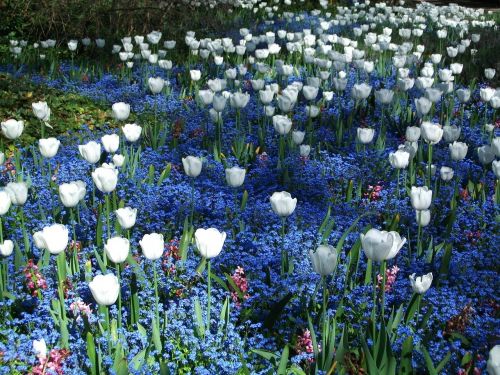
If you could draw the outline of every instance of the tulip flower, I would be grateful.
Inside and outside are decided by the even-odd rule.
[[[467,154],[468,148],[467,144],[466,144],[462,142],[456,142],[456,141],[449,145],[450,154],[453,161],[460,161],[464,159],[465,158]]]
[[[108,134],[101,137],[101,141],[106,152],[109,153],[114,153],[118,150],[119,146],[119,142],[120,140],[118,135],[116,134]]]
[[[120,154],[116,154],[114,155],[113,155],[112,159],[114,166],[119,168],[123,166],[125,161],[125,156]]]
[[[0,216],[2,216],[6,214],[10,208],[10,207],[12,203],[9,192],[6,190],[0,190]]]
[[[50,158],[54,157],[57,153],[60,145],[60,141],[55,138],[50,137],[52,138],[43,139],[39,139],[39,149],[42,156],[46,158]]]
[[[484,74],[487,79],[491,80],[495,76],[496,70],[492,68],[488,68],[484,69]]]
[[[371,128],[357,128],[357,138],[360,143],[364,145],[371,143],[373,139],[375,134],[375,130]]]
[[[129,240],[125,238],[119,237],[113,237],[109,238],[104,246],[104,249],[108,258],[114,263],[117,264],[123,263],[127,258],[129,254],[130,246]]]
[[[482,165],[487,165],[491,163],[495,160],[495,153],[494,148],[488,145],[483,145],[485,146],[478,147],[477,150],[478,158]]]
[[[440,141],[443,135],[443,130],[441,126],[441,125],[429,122],[424,121],[421,126],[421,130],[423,139],[427,142],[431,144],[431,145],[436,144]]]
[[[137,141],[140,138],[142,130],[142,127],[134,123],[132,124],[126,124],[122,127],[122,131],[127,141],[133,143]]]
[[[443,127],[443,137],[445,141],[445,142],[450,143],[457,141],[460,136],[461,132],[461,128],[453,125],[451,125],[453,126],[447,125]]]
[[[414,209],[419,210],[426,210],[430,207],[432,200],[432,190],[429,190],[427,186],[422,187],[418,187],[412,186],[410,195],[411,199],[411,203]]]
[[[202,168],[202,162],[200,158],[193,156],[187,156],[186,158],[182,158],[182,161],[185,173],[190,177],[194,178],[198,177],[201,172]]]
[[[489,352],[489,357],[487,363],[487,370],[488,374],[493,375],[500,375],[500,345],[495,345]]]
[[[101,145],[94,141],[91,141],[87,143],[88,144],[78,146],[80,154],[86,161],[92,164],[96,163],[100,160],[101,156]]]
[[[416,210],[416,217],[417,223],[420,227],[424,227],[428,225],[430,223],[431,217],[430,210]]]
[[[24,128],[24,121],[21,120],[19,121],[13,119],[9,119],[9,120],[2,122],[1,123],[1,127],[3,135],[7,138],[11,140],[13,140],[21,136],[22,133]]]
[[[36,244],[39,248],[48,250],[51,254],[56,255],[60,254],[62,252],[67,248],[69,240],[69,235],[68,230],[65,225],[59,224],[53,224],[53,225],[44,227],[42,231],[35,232],[33,236]]]
[[[418,141],[420,137],[421,133],[421,131],[419,127],[415,126],[411,126],[406,128],[405,136],[407,141],[414,142]]]
[[[297,198],[292,198],[289,192],[281,191],[283,192],[274,192],[270,199],[272,210],[280,217],[283,218],[290,216],[294,212],[297,202]]]
[[[123,229],[129,229],[133,227],[135,225],[137,213],[137,209],[133,209],[129,207],[123,207],[125,208],[120,208],[115,211],[116,216],[118,221],[120,225]]]
[[[276,115],[274,116],[273,117],[273,125],[275,129],[279,134],[284,136],[284,135],[288,134],[291,129],[292,125],[292,121],[286,116],[280,115]]]
[[[95,276],[91,282],[89,282],[89,287],[93,297],[99,305],[109,306],[115,303],[118,297],[120,287],[118,279],[116,276],[110,273],[105,275],[99,275]]]
[[[12,204],[21,206],[25,204],[28,196],[28,188],[26,182],[10,182],[6,185],[5,190],[9,195]]]
[[[163,254],[164,250],[164,239],[162,234],[154,233],[149,234],[145,234],[139,242],[143,253],[146,258],[150,260],[155,260],[161,258]]]
[[[32,107],[34,115],[40,120],[44,122],[48,122],[50,119],[51,111],[47,103],[43,101],[38,101],[40,102],[32,103]]]
[[[309,256],[311,260],[312,265],[315,272],[322,276],[326,276],[333,273],[336,267],[337,263],[337,253],[336,249],[332,246],[328,245],[320,245],[315,251],[311,250],[309,252]]]
[[[118,170],[113,168],[103,167],[97,167],[92,173],[92,177],[94,182],[96,186],[101,192],[105,193],[109,193],[115,190],[118,180]]]
[[[0,254],[2,257],[6,257],[10,256],[13,252],[14,247],[14,243],[10,240],[5,240],[1,243],[0,244]]]
[[[391,254],[391,258],[395,256],[404,243],[396,238],[395,232],[380,231],[377,229],[372,228],[365,234],[360,235],[362,247],[363,250],[368,259],[375,261],[382,261],[387,259]]]
[[[161,93],[165,85],[165,81],[160,77],[150,77],[148,80],[148,84],[149,88],[152,93],[152,94],[156,94]]]
[[[293,131],[292,134],[292,138],[293,142],[297,145],[300,145],[303,141],[305,136],[305,132],[301,131]]]
[[[402,150],[398,150],[395,152],[391,152],[389,155],[389,160],[392,167],[398,169],[403,169],[407,167],[409,163],[409,159],[410,155],[407,151]]]
[[[309,156],[311,149],[312,148],[308,145],[300,145],[299,148],[299,152],[301,157],[306,158]]]
[[[440,176],[442,180],[446,182],[451,180],[453,178],[454,174],[454,172],[452,168],[444,166],[442,166],[440,170]]]
[[[125,120],[129,117],[130,113],[130,105],[123,102],[117,102],[119,103],[114,103],[112,106],[112,110],[113,116],[116,120],[120,121],[124,121]]]
[[[239,187],[243,184],[244,180],[245,180],[246,170],[235,166],[235,167],[225,169],[226,181],[229,186],[234,188]]]
[[[415,293],[420,294],[424,294],[430,287],[432,283],[433,278],[433,274],[429,273],[425,275],[417,277],[416,276],[415,272],[409,276],[409,277],[411,285],[412,288]]]
[[[79,180],[73,182],[61,184],[59,187],[59,196],[64,206],[69,208],[78,206],[79,201],[84,199],[86,192],[86,186],[85,182]]]

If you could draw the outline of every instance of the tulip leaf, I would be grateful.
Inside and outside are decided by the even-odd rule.
[[[133,369],[137,371],[143,367],[143,364],[145,360],[146,354],[146,349],[144,349],[135,355],[131,361],[131,365]]]
[[[158,180],[157,185],[157,186],[161,186],[161,185],[165,179],[169,177],[171,172],[171,163],[168,163],[164,170],[162,172]]]
[[[242,197],[241,204],[241,211],[243,211],[245,210],[248,198],[248,192],[249,191],[245,190]]]
[[[223,330],[224,332],[224,336],[227,336],[227,330],[228,324],[230,320],[230,309],[229,296],[227,296],[221,310],[220,316],[220,320],[224,323],[220,326],[219,331],[220,334]]]
[[[449,267],[451,259],[452,253],[452,244],[447,244],[445,247],[444,253],[441,261],[441,265],[439,274],[439,278],[447,276],[449,272]]]
[[[106,272],[106,267],[102,259],[102,258],[98,252],[97,249],[94,249],[94,254],[97,261],[100,269],[103,274],[107,273]]]
[[[196,324],[196,329],[199,337],[204,337],[205,333],[205,326],[203,318],[202,311],[199,299],[196,296],[194,303],[195,314]]]
[[[276,360],[278,357],[276,354],[268,351],[257,349],[251,349],[251,353],[252,352],[262,357],[263,358],[272,362]]]
[[[91,332],[87,332],[86,338],[87,354],[90,361],[90,370],[92,375],[96,375],[98,372],[98,364],[96,360],[96,352],[94,338]]]
[[[212,272],[211,271],[210,275],[212,279],[213,280],[228,292],[230,292],[230,290],[227,285],[222,279]]]
[[[313,349],[314,355],[317,360],[319,352],[319,351],[316,334],[314,328],[310,315],[307,312],[308,325],[311,336],[312,343],[313,345]],[[324,319],[326,318],[324,317],[323,317]]]
[[[413,344],[413,336],[408,336],[403,343],[401,353],[401,358],[399,372],[400,375],[411,375],[413,372],[412,364]]]
[[[286,344],[283,350],[278,367],[277,374],[280,375],[286,375],[287,373],[287,367],[289,356],[289,348],[288,344]]]
[[[156,351],[160,354],[162,351],[162,346],[158,321],[157,323],[155,318],[152,325],[152,340]]]
[[[413,318],[417,310],[420,300],[420,295],[416,293],[414,293],[409,303],[405,313],[405,324],[408,324]]]

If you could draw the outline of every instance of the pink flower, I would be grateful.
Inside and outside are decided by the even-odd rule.
[[[387,292],[391,291],[392,287],[396,280],[397,274],[400,269],[395,264],[394,266],[386,270],[386,276],[385,291]],[[378,286],[376,287],[380,288],[382,283],[382,277],[379,273],[377,276]]]

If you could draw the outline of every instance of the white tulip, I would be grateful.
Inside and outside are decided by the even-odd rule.
[[[41,231],[36,232],[33,236],[37,247],[48,250],[52,255],[57,255],[65,250],[68,245],[69,238],[69,234],[68,230],[65,225],[59,224],[53,224],[53,225],[44,227]]]
[[[427,210],[430,206],[432,202],[432,190],[429,190],[427,186],[422,187],[418,187],[412,186],[410,195],[411,199],[411,203],[414,209],[419,210]]]
[[[89,287],[94,298],[99,305],[104,305],[108,306],[114,304],[118,298],[120,287],[117,277],[110,273],[105,275],[99,275],[95,276],[91,282],[89,282]]]
[[[245,169],[234,166],[235,167],[225,169],[226,180],[227,184],[231,187],[237,187],[241,186],[244,182],[246,173]]]
[[[201,172],[202,168],[202,162],[200,158],[193,156],[187,156],[186,158],[182,158],[182,161],[185,173],[190,177],[197,178]]]
[[[24,205],[27,199],[28,195],[28,188],[26,182],[10,182],[5,186],[5,191],[9,194],[12,204],[17,205]]]
[[[101,141],[106,152],[109,153],[113,153],[117,151],[119,147],[120,137],[116,134],[108,134],[101,137]]]
[[[112,106],[113,117],[117,120],[121,121],[125,120],[129,117],[130,113],[130,105],[123,102],[117,102],[119,103],[114,103]]]
[[[154,233],[149,234],[145,234],[139,242],[143,253],[146,258],[150,260],[155,260],[161,258],[163,254],[164,250],[164,238],[162,234]]]
[[[0,216],[2,216],[6,214],[10,208],[10,207],[12,203],[10,196],[10,194],[5,190],[0,190]]]
[[[220,254],[226,238],[226,232],[220,232],[214,228],[204,229],[200,228],[195,231],[195,238],[196,246],[199,252],[203,258],[208,259],[214,258]]]
[[[431,272],[423,276],[415,277],[417,275],[414,273],[409,276],[410,281],[411,285],[413,291],[418,294],[422,294],[426,292],[430,287],[432,283],[433,278],[433,274]]]
[[[292,199],[291,194],[285,191],[280,192],[274,192],[270,199],[271,206],[273,211],[279,216],[283,218],[291,215],[294,211],[296,207],[297,202],[297,198]]]
[[[21,136],[22,133],[24,128],[24,121],[20,120],[18,121],[13,119],[9,119],[1,123],[2,132],[5,137],[11,140],[13,140]]]
[[[88,144],[78,146],[80,154],[86,161],[92,164],[94,164],[100,160],[101,156],[101,145],[94,141],[91,141],[87,143]]]
[[[43,101],[38,101],[40,102],[32,103],[32,107],[34,115],[40,120],[47,122],[50,120],[51,111],[47,103]]]
[[[39,150],[42,156],[46,158],[50,158],[54,157],[57,153],[60,145],[60,141],[56,138],[50,137],[51,138],[43,139],[39,139]]]
[[[140,138],[142,130],[142,127],[134,123],[130,124],[126,124],[122,127],[122,131],[127,141],[132,143],[137,141]]]
[[[326,276],[333,273],[336,267],[337,263],[337,253],[336,249],[332,246],[328,245],[320,245],[315,251],[311,250],[309,252],[309,256],[311,260],[312,265],[315,272],[322,276]]]
[[[96,186],[100,191],[104,193],[108,193],[114,191],[116,187],[118,180],[118,170],[113,168],[105,167],[100,167],[95,169],[92,173],[92,177],[94,182]]]
[[[118,221],[120,225],[123,229],[129,229],[135,225],[137,213],[137,209],[133,209],[129,207],[123,207],[125,208],[120,208],[115,211],[116,216]]]
[[[113,237],[109,238],[104,246],[104,249],[108,258],[114,263],[117,264],[124,262],[127,258],[129,254],[130,246],[129,240],[125,238],[121,237]]]
[[[14,243],[10,240],[3,240],[5,241],[1,244],[0,245],[0,254],[1,256],[6,257],[10,256],[13,252],[14,247]]]

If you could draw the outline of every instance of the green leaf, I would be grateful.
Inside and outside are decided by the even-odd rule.
[[[196,296],[194,303],[195,315],[196,323],[196,329],[199,337],[204,337],[205,333],[205,326],[203,318],[202,311],[199,299]]]
[[[441,261],[441,265],[439,275],[440,278],[444,276],[444,277],[448,275],[450,262],[451,261],[452,251],[452,244],[447,244],[445,247],[444,253]]]
[[[131,363],[130,363],[133,369],[137,371],[138,370],[143,367],[143,366],[145,359],[146,353],[146,349],[143,349],[143,350],[136,354],[131,361]]]
[[[232,278],[228,273],[224,273],[229,284],[232,288],[238,295],[239,299],[242,300],[244,299],[244,294],[241,290],[236,284]]]
[[[152,340],[155,347],[155,350],[159,353],[163,352],[162,351],[162,346],[160,334],[159,329],[159,324],[157,324],[156,319],[153,320],[152,329]]]
[[[404,342],[403,341],[402,350],[400,364],[399,375],[411,375],[413,372],[412,365],[413,343],[413,336],[408,336]]]
[[[249,191],[245,190],[242,197],[241,206],[241,211],[243,211],[245,210],[248,199],[248,192]]]
[[[416,293],[414,293],[410,301],[405,313],[405,324],[408,324],[413,318],[417,310],[420,300],[420,295]]]
[[[100,255],[97,251],[97,249],[94,249],[94,254],[99,266],[102,273],[105,274],[106,274],[107,267],[105,265]]]
[[[157,183],[157,186],[161,186],[161,185],[165,179],[169,177],[171,172],[171,163],[168,163],[164,170],[162,172]]]
[[[94,338],[91,332],[87,332],[86,338],[87,354],[90,361],[90,366],[91,364],[90,370],[92,375],[96,375],[98,372],[98,364],[96,360],[96,352]]]
[[[260,356],[265,359],[270,361],[277,360],[278,356],[274,353],[267,351],[259,349],[251,349],[251,353],[252,352]]]
[[[277,372],[278,375],[286,375],[287,371],[287,367],[289,356],[289,347],[287,343],[284,348],[281,356]]]

